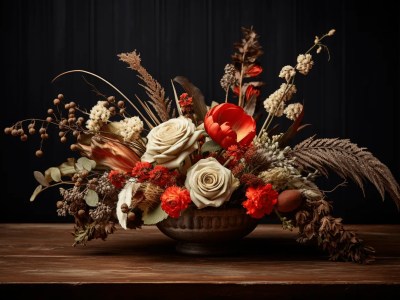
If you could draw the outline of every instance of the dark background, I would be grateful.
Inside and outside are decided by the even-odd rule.
[[[132,99],[137,94],[144,97],[142,88],[137,85],[136,74],[119,61],[116,54],[137,49],[141,54],[143,66],[164,86],[168,96],[173,97],[170,80],[177,75],[186,76],[201,89],[207,100],[223,101],[224,93],[219,84],[223,69],[233,51],[232,44],[241,38],[241,26],[254,26],[265,52],[261,59],[264,70],[261,78],[266,84],[263,90],[264,98],[277,89],[282,81],[277,76],[282,66],[295,63],[297,55],[306,51],[313,42],[315,35],[320,35],[335,27],[337,34],[326,41],[331,51],[331,59],[328,63],[326,52],[317,57],[315,66],[309,76],[297,80],[298,92],[295,99],[305,102],[306,112],[304,122],[312,125],[303,131],[299,139],[315,134],[319,137],[335,137],[346,138],[368,149],[391,169],[396,179],[400,181],[399,138],[399,70],[400,13],[394,1],[318,1],[196,0],[83,1],[69,0],[47,1],[2,0],[1,5],[1,68],[2,74],[1,128],[9,126],[18,120],[31,117],[42,118],[58,93],[62,93],[69,99],[78,102],[81,106],[90,108],[97,100],[79,75],[69,75],[52,84],[51,79],[61,72],[72,69],[85,69],[108,79]],[[45,142],[45,158],[39,159],[33,155],[40,141],[31,137],[27,143],[1,133],[2,192],[0,222],[64,222],[72,219],[57,217],[55,203],[60,197],[56,188],[42,194],[31,204],[28,199],[37,184],[32,175],[33,170],[42,170],[58,165],[73,154],[55,138]],[[383,202],[372,185],[367,184],[366,197],[351,183],[347,186],[327,195],[334,204],[334,215],[342,217],[346,223],[398,223],[400,218],[395,206],[389,196]],[[330,191],[338,181],[333,175],[319,184],[325,189]],[[90,78],[99,90],[109,95],[115,93],[103,84]]]

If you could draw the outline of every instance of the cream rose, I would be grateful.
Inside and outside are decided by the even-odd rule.
[[[217,207],[221,206],[224,202],[228,201],[233,192],[239,185],[239,180],[233,176],[230,170],[221,165],[214,157],[200,160],[188,170],[185,185],[190,192],[190,197],[194,204],[200,209],[206,207],[206,206]]]
[[[203,130],[198,130],[190,119],[183,117],[176,118],[171,119],[153,128],[147,136],[148,141],[146,147],[146,151],[141,158],[141,161],[152,163],[155,162],[159,165],[164,166],[169,169],[178,168],[183,161],[198,147],[196,142]]]

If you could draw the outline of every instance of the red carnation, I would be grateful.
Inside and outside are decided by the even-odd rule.
[[[160,165],[156,165],[153,170],[149,171],[148,176],[149,174],[149,181],[161,187],[165,187],[170,186],[176,183],[176,178],[179,174],[176,170],[172,171],[165,167]]]
[[[278,192],[273,189],[271,184],[267,184],[263,186],[253,187],[247,187],[246,194],[247,200],[242,203],[243,207],[247,209],[247,214],[254,218],[261,219],[264,215],[272,213],[273,208],[277,202]]]
[[[186,209],[191,201],[189,190],[181,188],[177,186],[172,186],[167,188],[161,196],[161,207],[170,217],[175,218],[179,217],[182,210]]]
[[[112,185],[119,189],[123,187],[125,185],[126,179],[126,173],[118,170],[113,170],[108,174],[108,178]]]
[[[137,181],[140,182],[144,182],[148,180],[149,178],[149,173],[152,169],[153,167],[151,163],[145,162],[137,162],[133,168],[131,172],[132,176],[137,178]]]

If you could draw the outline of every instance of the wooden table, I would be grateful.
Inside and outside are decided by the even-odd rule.
[[[175,242],[162,234],[156,227],[147,227],[137,230],[119,230],[108,237],[107,241],[95,240],[84,246],[73,247],[72,224],[0,224],[0,293],[11,292],[12,298],[0,297],[2,299],[15,299],[22,295],[26,299],[202,299],[239,299],[246,300],[255,297],[259,299],[317,299],[347,299],[351,296],[360,299],[400,299],[400,225],[347,225],[348,229],[354,230],[377,251],[377,261],[369,266],[346,262],[330,262],[324,254],[313,247],[300,245],[295,242],[296,232],[283,231],[279,225],[259,225],[256,230],[240,242],[238,253],[230,256],[216,257],[197,257],[181,255],[175,252]]]

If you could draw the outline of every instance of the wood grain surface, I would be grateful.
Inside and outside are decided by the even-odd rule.
[[[155,227],[147,227],[137,230],[119,230],[108,237],[107,241],[93,240],[85,246],[72,247],[72,224],[0,224],[0,296],[9,291],[13,297],[0,299],[12,299],[27,295],[29,299],[153,299],[241,299],[251,297],[290,299],[311,299],[315,298],[334,299],[345,296],[369,299],[400,299],[400,225],[348,225],[347,228],[357,231],[360,237],[377,250],[377,260],[373,264],[363,265],[347,262],[330,262],[325,254],[312,245],[304,246],[296,243],[296,232],[283,231],[280,225],[260,225],[252,233],[237,244],[236,253],[225,256],[190,256],[179,254],[175,251],[175,241],[165,236]]]

